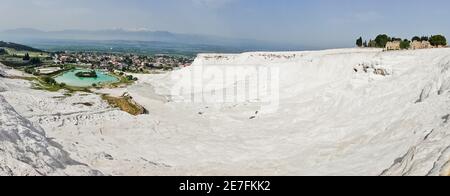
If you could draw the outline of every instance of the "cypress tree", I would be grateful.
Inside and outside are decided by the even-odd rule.
[[[358,47],[362,47],[363,45],[363,41],[362,37],[361,37],[357,39],[356,44]]]

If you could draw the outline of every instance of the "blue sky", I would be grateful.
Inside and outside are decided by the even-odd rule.
[[[419,35],[442,34],[450,36],[450,1],[446,0],[305,0],[125,0],[1,0],[0,13],[0,30],[19,28],[35,28],[43,30],[80,29],[110,29],[114,28],[160,30],[183,33],[203,34],[242,38],[248,38],[283,43],[291,43],[316,47],[341,47],[352,46],[356,36],[372,37],[379,33],[386,33],[399,37],[410,37],[415,34]]]

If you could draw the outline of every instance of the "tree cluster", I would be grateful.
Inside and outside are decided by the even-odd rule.
[[[30,59],[30,64],[35,65],[40,65],[42,62],[40,58],[35,57]]]
[[[27,53],[26,53],[23,58],[24,61],[29,61],[31,58],[29,54]]]
[[[385,48],[388,42],[398,41],[400,44],[401,49],[406,49],[410,48],[411,44],[411,42],[416,41],[422,42],[423,41],[429,41],[431,45],[436,47],[441,46],[447,46],[447,41],[444,35],[434,35],[429,37],[427,36],[414,36],[411,40],[394,37],[391,37],[385,34],[381,34],[375,37],[375,39],[368,42],[367,41],[363,41],[363,37],[359,37],[356,42],[357,47],[368,47],[381,48]]]
[[[447,41],[445,37],[446,36],[440,35],[434,35],[430,37],[429,42],[432,44],[430,45],[437,46],[447,46]]]

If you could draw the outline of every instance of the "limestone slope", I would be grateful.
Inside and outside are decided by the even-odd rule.
[[[61,146],[46,137],[44,131],[17,113],[11,105],[6,101],[4,97],[0,95],[0,176],[14,176],[18,175],[22,176],[37,175],[100,175],[101,173],[91,169],[85,165],[75,161],[70,158],[67,152],[64,151]],[[0,83],[0,91],[4,91],[7,87]]]

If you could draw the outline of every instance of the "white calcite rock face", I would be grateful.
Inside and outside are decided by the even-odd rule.
[[[80,175],[100,175],[101,173],[91,169],[84,164],[78,162],[71,159],[67,153],[56,143],[45,137],[45,132],[41,129],[34,126],[30,121],[19,115],[9,103],[0,94],[0,176],[19,175]]]
[[[150,112],[146,115],[133,116],[109,106],[96,94],[79,93],[71,96],[64,96],[64,92],[47,92],[30,89],[29,82],[0,78],[0,96],[4,96],[2,107],[1,126],[7,128],[0,137],[2,142],[0,163],[2,175],[25,175],[94,174],[87,168],[95,168],[104,174],[117,175],[448,175],[450,170],[450,117],[450,49],[434,49],[385,52],[377,49],[345,49],[297,52],[254,52],[239,54],[200,54],[191,67],[159,75],[134,75],[140,79],[136,84],[120,89],[102,89],[97,92],[119,96],[126,93]],[[258,70],[276,69],[277,106],[274,110],[263,110],[266,104],[261,97],[246,97],[268,79],[258,75]],[[232,98],[244,97],[241,101],[220,102],[216,92],[234,89],[238,86],[247,86],[249,91],[233,91]],[[225,71],[240,70],[227,77]],[[89,166],[81,166],[72,160],[76,160]],[[217,80],[217,75],[223,75],[223,80]],[[261,80],[255,85],[248,81]]]

